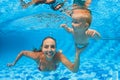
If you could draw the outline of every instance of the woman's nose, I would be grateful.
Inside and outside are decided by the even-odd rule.
[[[51,51],[52,49],[53,48],[49,47],[48,50]]]

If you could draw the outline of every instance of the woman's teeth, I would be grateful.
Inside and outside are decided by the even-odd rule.
[[[47,55],[52,56],[54,54],[52,52],[48,52]]]

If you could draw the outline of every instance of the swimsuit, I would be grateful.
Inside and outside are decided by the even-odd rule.
[[[40,71],[42,71],[39,66],[38,69]]]
[[[57,65],[55,65],[54,67],[55,71],[57,69]],[[41,69],[39,65],[38,70],[41,71],[43,70]]]

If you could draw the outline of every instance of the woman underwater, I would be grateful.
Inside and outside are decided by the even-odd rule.
[[[56,40],[54,38],[47,36],[49,37],[46,37],[43,41],[41,46],[41,50],[37,51],[21,51],[18,55],[16,59],[13,63],[8,63],[7,66],[10,67],[15,65],[19,60],[22,56],[25,56],[32,59],[37,63],[38,67],[39,70],[42,71],[52,71],[57,70],[55,69],[59,66],[58,65],[60,62],[64,64],[69,70],[73,72],[77,72],[79,68],[80,58],[80,54],[85,48],[86,47],[79,49],[78,47],[76,50],[75,59],[74,63],[71,63],[64,55],[63,53],[62,55],[62,51],[56,51]]]

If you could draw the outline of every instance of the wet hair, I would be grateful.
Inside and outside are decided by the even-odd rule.
[[[55,41],[55,45],[56,43],[56,39],[50,36],[45,37],[42,41],[41,47],[42,47],[45,40],[49,38]]]
[[[87,23],[90,25],[91,25],[92,18],[91,14],[92,16],[91,10],[90,10],[86,8],[82,8],[79,6],[75,4],[74,3],[72,11],[70,15],[72,18],[72,14],[74,14],[73,11],[76,10],[80,10],[84,12],[85,11],[90,14],[88,17],[85,17],[84,14],[80,13],[84,16],[81,17],[86,18]]]
[[[91,25],[92,19],[92,14],[90,10],[88,9],[86,9],[90,15],[90,16],[86,18],[87,23],[88,21],[89,27]]]
[[[55,41],[55,45],[56,43],[56,39],[50,36],[45,37],[42,41],[42,45],[41,43],[40,49],[35,48],[34,47],[33,52],[42,52],[42,47],[45,40],[49,38]]]

